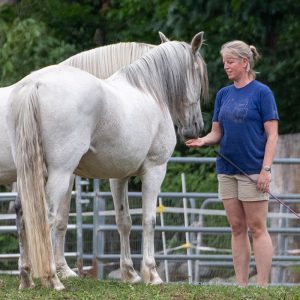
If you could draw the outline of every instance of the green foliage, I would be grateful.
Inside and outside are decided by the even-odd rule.
[[[17,236],[14,234],[9,234],[11,235],[5,234],[7,235],[0,235],[0,241],[1,249],[1,253],[16,253],[17,250],[18,252],[18,243]]]
[[[1,234],[0,237],[0,252],[1,254],[14,253],[18,253],[19,249],[19,245],[18,240],[16,234]],[[0,269],[3,270],[9,270],[13,269],[13,270],[17,269],[17,263],[16,261],[2,260],[0,262]]]
[[[38,21],[48,25],[46,26],[52,29],[54,37],[61,41],[65,41],[67,43],[75,45],[77,50],[80,51],[94,46],[97,42],[102,43],[99,41],[95,40],[95,32],[97,28],[101,27],[102,19],[99,13],[100,9],[101,1],[87,0],[76,1],[46,0],[23,0],[18,2],[16,9],[16,13],[21,20],[29,18],[33,18]]]
[[[181,175],[184,172],[186,179],[186,188],[187,192],[215,192],[217,189],[217,180],[215,172],[215,167],[214,163],[206,164],[194,164],[196,163],[186,164],[170,162],[168,165],[167,174],[164,180],[162,187],[162,191],[182,192]],[[189,149],[180,143],[177,147],[178,149],[173,154],[174,157],[186,156],[191,157],[214,157],[213,147],[207,147],[200,149]]]
[[[280,133],[300,132],[298,101],[300,94],[298,83],[300,79],[299,39],[300,35],[299,7],[297,1],[290,0],[286,1],[276,0],[271,2],[235,0],[221,2],[217,0],[206,1],[156,0],[147,1],[127,0],[96,1],[92,0],[63,1],[57,0],[48,1],[30,0],[23,0],[12,6],[2,5],[0,9],[0,43],[1,47],[0,62],[2,67],[0,85],[11,83],[37,68],[62,60],[77,51],[89,48],[97,45],[113,43],[120,41],[140,41],[157,44],[159,40],[157,32],[162,31],[172,39],[190,40],[195,33],[202,30],[205,32],[206,44],[201,51],[208,65],[211,101],[204,108],[207,132],[210,127],[210,121],[215,95],[218,89],[229,83],[224,73],[219,53],[220,46],[229,40],[240,39],[256,46],[264,58],[256,68],[260,72],[258,79],[270,86],[275,94],[281,119],[280,126]]]
[[[269,2],[236,0],[226,1],[213,0],[209,1],[201,0],[197,1],[191,0],[184,1],[179,0],[151,1],[137,1],[125,0],[123,1],[111,1],[110,6],[105,15],[108,42],[125,39],[133,40],[135,39],[157,43],[157,31],[163,31],[169,38],[189,41],[196,32],[204,30],[205,34],[206,44],[201,50],[208,65],[211,101],[209,105],[203,108],[211,117],[215,94],[223,86],[229,84],[224,72],[219,52],[221,45],[229,40],[240,39],[256,46],[263,58],[256,68],[260,72],[258,79],[270,86],[274,93],[278,106],[281,119],[280,128],[281,133],[300,132],[300,113],[298,101],[300,94],[299,86],[300,74],[299,62],[300,58],[299,51],[300,35],[299,6],[298,2],[293,0],[285,1],[277,0]]]
[[[48,65],[54,64],[61,60],[62,57],[67,57],[75,53],[74,46],[58,40],[49,34],[46,25],[33,19],[26,19],[21,21],[17,19],[11,24],[3,23],[0,29],[0,33],[2,44],[0,51],[1,79],[1,85],[9,85],[19,80],[32,71]]]
[[[149,1],[129,0],[117,1],[111,0],[108,9],[103,11],[105,22],[106,42],[109,43],[121,41],[136,41],[159,44],[160,42],[158,34],[158,31],[163,31],[166,29],[165,20],[167,18],[168,8],[172,1],[168,0],[163,1],[155,0]]]

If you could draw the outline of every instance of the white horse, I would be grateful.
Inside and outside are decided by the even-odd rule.
[[[197,137],[203,126],[199,99],[207,94],[207,76],[205,63],[198,52],[203,40],[203,32],[194,35],[191,45],[181,42],[166,42],[154,48],[131,65],[125,67],[105,81],[80,70],[65,66],[53,66],[45,68],[26,77],[15,86],[9,98],[7,121],[13,156],[17,170],[17,180],[23,211],[27,244],[24,250],[31,263],[33,274],[41,278],[44,285],[60,290],[65,288],[57,277],[48,223],[48,211],[51,226],[66,196],[74,173],[84,177],[95,178],[110,178],[111,186],[116,214],[116,221],[120,235],[121,245],[120,267],[122,279],[131,283],[142,281],[134,269],[130,253],[129,237],[131,226],[127,195],[127,184],[130,176],[140,175],[142,182],[143,229],[143,247],[142,276],[145,283],[158,284],[162,282],[156,270],[154,255],[154,234],[157,196],[166,171],[166,166],[176,144],[174,124],[178,127],[178,133],[185,139]]]
[[[150,44],[130,42],[131,43],[121,43],[100,47],[77,54],[60,63],[60,65],[69,65],[83,70],[99,78],[106,79],[122,67],[133,62],[147,52],[156,46]],[[4,185],[13,183],[16,179],[16,170],[11,152],[11,147],[8,142],[8,136],[5,127],[5,116],[7,113],[7,104],[8,98],[15,85],[0,88],[0,184]]]
[[[99,78],[106,79],[122,67],[131,63],[156,46],[148,44],[131,42],[129,43],[121,43],[100,47],[79,53],[60,63],[62,65],[70,65],[88,72]],[[11,148],[5,123],[5,116],[7,113],[8,98],[15,85],[0,88],[0,184],[10,184],[17,180],[17,173],[11,152]],[[53,230],[53,240],[54,252],[57,272],[61,277],[78,276],[68,266],[64,256],[64,251],[65,235],[67,228],[69,209],[73,184],[73,180],[71,180],[69,190],[57,213],[52,230]],[[20,254],[19,267],[21,275],[21,279],[20,289],[29,287],[30,282],[24,274],[26,273],[28,262],[27,258],[24,258],[23,247],[27,241],[23,238],[24,234],[22,230],[22,235],[20,235]],[[18,198],[15,204],[17,216],[22,214],[20,200]],[[20,228],[23,226],[17,217],[17,224],[18,230],[21,234]]]

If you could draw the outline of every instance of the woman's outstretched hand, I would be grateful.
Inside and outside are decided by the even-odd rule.
[[[185,142],[186,146],[190,148],[194,148],[204,146],[205,144],[204,138],[198,138],[196,139],[190,139]]]

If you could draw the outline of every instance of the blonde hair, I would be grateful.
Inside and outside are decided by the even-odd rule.
[[[254,79],[256,78],[256,73],[254,69],[255,63],[259,60],[260,56],[255,46],[246,44],[245,42],[237,40],[233,41],[231,41],[226,43],[222,45],[220,52],[223,58],[224,54],[228,54],[241,58],[247,59],[248,63],[246,70],[250,76]]]

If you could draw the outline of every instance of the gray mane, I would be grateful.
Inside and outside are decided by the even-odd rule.
[[[190,44],[182,42],[173,41],[159,45],[132,64],[123,68],[120,72],[125,75],[128,81],[134,86],[145,92],[150,93],[162,107],[168,107],[172,116],[175,117],[184,111],[183,107],[187,102],[187,88],[191,82],[200,88],[199,92],[199,96],[206,98],[208,91],[208,82],[207,78],[206,65],[200,54],[196,54],[199,67],[197,70],[195,67],[195,56],[192,52]]]
[[[95,76],[102,79],[106,79],[121,68],[133,62],[151,49],[155,47],[154,45],[142,43],[130,42],[124,43],[119,43],[100,47],[82,52],[70,57],[59,64],[72,66],[86,71]]]

